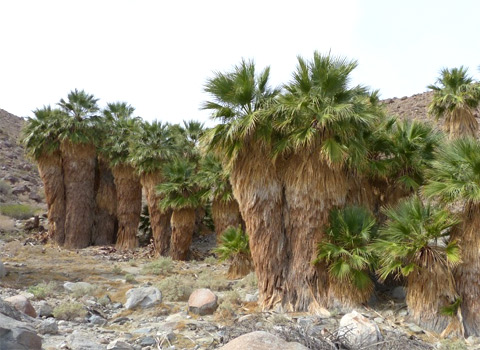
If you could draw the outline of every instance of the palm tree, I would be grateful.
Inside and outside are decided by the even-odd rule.
[[[201,193],[196,176],[197,166],[195,163],[184,158],[177,158],[165,164],[163,168],[163,182],[157,185],[156,189],[161,198],[159,203],[162,210],[172,210],[171,221],[171,226],[172,232],[170,246],[170,256],[176,260],[186,260],[192,239],[195,226],[195,210],[201,203]]]
[[[248,235],[239,227],[229,226],[223,233],[220,238],[220,242],[218,246],[214,251],[218,256],[221,261],[229,260],[231,261],[228,272],[228,277],[232,279],[242,278],[252,271],[253,268],[251,258]]]
[[[458,305],[459,297],[456,291],[452,269],[460,260],[460,253],[456,240],[448,238],[450,231],[458,222],[447,210],[437,208],[429,203],[423,204],[421,200],[415,196],[401,201],[396,207],[386,207],[385,214],[387,218],[386,225],[380,229],[378,239],[375,243],[375,250],[379,256],[379,277],[384,280],[390,275],[407,277],[407,292],[406,301],[411,318],[421,326],[433,331],[442,332],[452,322],[452,318],[444,313],[448,309]]]
[[[105,118],[103,144],[101,148],[101,158],[105,159],[109,166],[112,170],[115,187],[115,193],[110,193],[111,197],[107,203],[116,203],[115,207],[107,208],[109,213],[114,209],[114,213],[118,221],[118,230],[116,244],[117,248],[122,250],[135,248],[137,245],[137,233],[140,217],[142,196],[140,180],[136,173],[136,169],[132,165],[130,161],[130,149],[133,136],[138,130],[139,119],[133,117],[134,109],[132,106],[124,102],[117,102],[115,103],[108,103],[106,109],[102,112]],[[111,188],[110,186],[104,188],[107,190]]]
[[[257,74],[254,62],[243,60],[228,73],[217,72],[206,82],[205,91],[210,94],[212,100],[205,103],[203,108],[212,112],[212,118],[222,122],[206,132],[206,141],[209,149],[214,150],[216,154],[224,157],[226,165],[230,172],[230,178],[234,196],[238,203],[245,222],[251,245],[252,257],[258,281],[261,305],[265,308],[273,307],[277,303],[282,300],[284,295],[283,284],[285,276],[286,242],[282,216],[283,206],[282,185],[274,165],[270,158],[271,149],[269,138],[271,127],[269,121],[262,117],[265,109],[279,93],[279,89],[272,89],[269,85],[269,67]]]
[[[207,194],[212,203],[212,215],[218,242],[227,228],[232,227],[236,228],[244,225],[240,212],[238,204],[233,195],[229,177],[229,173],[216,156],[208,152],[200,161],[200,168],[198,176],[203,188],[209,188]]]
[[[95,114],[98,110],[97,101],[93,95],[88,94],[83,90],[79,91],[76,89],[68,94],[67,100],[61,99],[58,105],[64,114],[63,122],[59,129],[59,136],[64,175],[66,209],[65,232],[65,246],[69,248],[81,248],[86,247],[90,244],[94,219],[95,195],[94,191],[96,158],[96,149],[95,144],[97,128]]]
[[[451,69],[445,68],[440,71],[440,76],[437,80],[435,85],[428,86],[434,93],[432,101],[429,106],[429,113],[437,118],[445,118],[444,123],[444,130],[448,133],[450,138],[455,138],[467,136],[476,137],[478,129],[478,123],[475,118],[475,110],[478,106],[480,102],[480,88],[468,74],[468,69],[462,66],[458,68]]]
[[[446,203],[456,204],[457,208],[462,208],[461,214],[462,222],[452,233],[452,239],[457,240],[462,252],[462,261],[455,269],[454,273],[458,292],[462,300],[462,312],[466,335],[480,336],[480,330],[478,326],[480,322],[480,290],[476,283],[480,278],[480,237],[477,232],[480,225],[480,142],[470,138],[456,140],[439,149],[436,155],[436,159],[432,164],[432,168],[428,175],[429,180],[423,191],[427,196],[437,198]]]
[[[156,253],[165,256],[168,254],[171,236],[171,232],[170,221],[172,212],[168,208],[164,210],[160,206],[161,197],[156,190],[156,186],[164,181],[162,172],[162,168],[177,152],[175,144],[175,139],[172,135],[171,126],[155,121],[152,123],[144,122],[140,124],[139,132],[136,133],[130,149],[131,154],[130,158],[141,179],[141,183],[145,189],[155,249]]]
[[[318,256],[315,262],[325,262],[328,267],[330,288],[329,290],[331,303],[336,307],[349,308],[367,302],[373,290],[373,283],[369,275],[376,260],[370,246],[376,232],[376,221],[372,214],[365,208],[356,206],[348,206],[344,208],[332,210],[330,214],[329,225],[326,231],[327,235],[327,240],[318,244]]]
[[[289,260],[283,263],[288,274],[286,279],[283,305],[295,311],[306,311],[328,306],[328,275],[326,267],[322,263],[314,265],[309,263],[317,256],[317,244],[325,239],[325,228],[328,224],[330,209],[347,205],[347,198],[353,184],[347,166],[366,158],[366,149],[362,136],[376,117],[377,110],[371,105],[371,94],[362,86],[349,87],[350,75],[357,65],[356,62],[315,52],[311,62],[299,57],[297,68],[290,83],[285,86],[286,91],[279,99],[276,108],[274,126],[279,133],[276,148],[278,172],[282,175],[285,202],[288,209],[285,222]]]
[[[57,244],[63,245],[65,240],[65,211],[64,180],[62,166],[62,160],[60,152],[60,145],[57,132],[61,121],[61,116],[58,110],[54,110],[49,106],[34,110],[35,118],[28,118],[25,126],[22,131],[22,142],[29,157],[33,159],[38,165],[39,171],[44,187],[45,195],[48,208],[48,215],[49,227],[48,231],[49,237],[54,239]]]

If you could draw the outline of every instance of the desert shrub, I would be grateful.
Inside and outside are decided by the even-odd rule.
[[[33,286],[28,287],[28,292],[33,294],[36,300],[37,299],[44,299],[47,297],[53,297],[58,289],[58,286],[53,282],[51,282],[47,283],[43,282]]]
[[[53,309],[53,314],[56,319],[63,320],[73,320],[79,317],[86,317],[87,313],[82,304],[78,303],[67,302],[60,305]]]
[[[3,204],[5,205],[0,205],[0,213],[7,216],[14,218],[14,219],[23,220],[27,219],[33,216],[37,208],[24,204]]]
[[[147,264],[142,268],[142,272],[144,273],[158,275],[165,275],[171,272],[172,271],[174,266],[173,261],[170,257],[160,257],[157,259]]]
[[[173,275],[163,279],[157,284],[157,288],[161,291],[163,298],[167,301],[187,301],[194,288],[194,281],[192,277],[187,275]]]
[[[442,350],[467,350],[468,348],[464,341],[457,339],[456,340],[450,339],[446,339],[442,341],[441,341],[439,349]]]
[[[228,280],[221,276],[215,275],[207,271],[205,271],[200,273],[196,282],[196,288],[206,288],[210,289],[214,291],[221,291],[230,289],[230,285]]]
[[[121,275],[119,274],[124,274],[124,272],[121,268],[120,266],[116,265],[114,265],[112,269],[112,273],[114,274]]]
[[[213,256],[208,256],[208,257],[204,259],[204,263],[211,265],[213,265],[217,263],[217,259]]]
[[[241,296],[239,292],[235,290],[231,291],[229,291],[224,293],[223,297],[221,298],[222,302],[227,302],[233,305],[240,305],[241,303]]]
[[[0,195],[7,196],[11,193],[11,189],[10,185],[6,182],[2,180],[0,180]]]
[[[254,272],[251,272],[242,279],[238,280],[236,283],[236,287],[238,288],[257,289],[258,287],[258,282],[256,276]]]
[[[132,274],[126,274],[125,277],[125,281],[128,283],[135,283],[137,282],[134,275]]]
[[[80,298],[84,296],[91,296],[95,294],[97,290],[97,287],[93,286],[87,286],[83,287],[77,287],[72,293],[72,295],[76,298]]]

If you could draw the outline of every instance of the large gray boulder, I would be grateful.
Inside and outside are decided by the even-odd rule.
[[[131,289],[126,292],[127,300],[125,304],[125,309],[132,309],[136,307],[147,308],[151,307],[158,303],[161,303],[162,299],[162,295],[160,290],[155,287],[141,287],[137,288]]]
[[[14,296],[3,299],[6,301],[10,303],[19,311],[25,314],[34,318],[38,317],[36,311],[30,302],[25,296],[21,295],[16,295]]]
[[[352,348],[357,348],[368,347],[380,341],[382,337],[379,328],[375,322],[368,319],[356,311],[352,311],[352,312],[344,315],[340,320],[338,333],[339,337],[344,337]]]
[[[3,314],[0,314],[0,350],[41,350],[42,346],[42,340],[30,326],[23,322],[14,319]]]
[[[222,350],[243,350],[247,349],[252,350],[299,350],[308,350],[308,348],[299,343],[293,342],[288,342],[278,337],[267,332],[261,331],[257,331],[255,332],[247,333],[231,341],[219,349]]]

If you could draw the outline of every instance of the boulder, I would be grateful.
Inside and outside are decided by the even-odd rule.
[[[0,263],[0,279],[6,276],[6,269],[3,263],[2,262],[1,260]]]
[[[53,315],[53,307],[50,305],[45,301],[41,301],[39,305],[38,316],[41,317],[52,317]]]
[[[26,185],[20,185],[22,186],[17,186],[12,189],[11,193],[15,195],[31,192],[30,188]]]
[[[5,350],[42,350],[42,340],[28,324],[14,319],[0,313],[0,349]]]
[[[37,314],[34,308],[30,302],[25,296],[21,295],[17,295],[5,299],[5,301],[10,303],[19,311],[36,319],[37,315]]]
[[[107,350],[133,350],[134,348],[129,344],[123,340],[122,339],[118,339],[111,342],[107,345]]]
[[[45,320],[44,320],[37,325],[37,329],[40,334],[51,334],[53,335],[58,333],[58,325],[55,319],[53,318],[49,318]]]
[[[231,341],[219,349],[224,350],[242,350],[246,349],[253,350],[270,350],[274,349],[291,350],[308,350],[308,348],[299,343],[293,342],[287,342],[281,338],[264,331],[257,331],[255,332],[247,333]]]
[[[201,288],[202,289],[197,289],[193,291],[189,298],[188,303],[188,307],[190,312],[200,315],[204,315],[213,314],[218,306],[217,302],[218,300],[217,296],[209,289]]]
[[[67,349],[80,350],[105,350],[105,345],[101,344],[96,338],[91,336],[93,335],[84,331],[74,330],[72,334],[69,335],[66,340]]]
[[[127,300],[125,304],[125,309],[132,309],[138,306],[144,308],[148,308],[153,306],[158,303],[161,303],[162,299],[162,295],[160,291],[155,287],[140,287],[131,289],[126,292]]]
[[[351,347],[354,348],[367,347],[380,341],[382,337],[379,329],[376,323],[368,319],[356,311],[352,311],[352,312],[344,315],[341,319],[339,325],[338,336],[345,338]]]

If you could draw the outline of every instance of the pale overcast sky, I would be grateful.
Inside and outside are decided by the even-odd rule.
[[[309,59],[315,50],[346,56],[359,62],[353,81],[380,90],[383,98],[404,96],[425,91],[427,85],[433,83],[442,67],[468,66],[472,76],[479,77],[480,53],[480,0],[405,0],[401,1],[367,0],[322,1],[318,0],[273,1],[193,0],[176,1],[132,0],[57,0],[0,0],[0,107],[19,116],[31,116],[32,109],[56,102],[74,88],[84,89],[99,98],[102,106],[107,102],[126,101],[134,106],[138,115],[146,119],[179,122],[185,119],[208,120],[208,112],[198,110],[207,96],[202,93],[204,82],[216,71],[226,71],[243,57],[254,59],[259,69],[270,64],[273,84],[278,85],[288,81],[295,67],[297,54]]]

